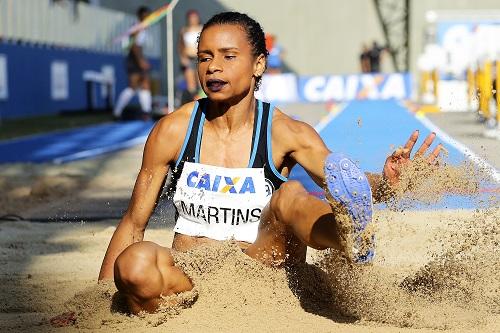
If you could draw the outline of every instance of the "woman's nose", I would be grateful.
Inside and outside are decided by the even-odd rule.
[[[210,62],[208,67],[208,71],[212,73],[214,72],[221,71],[222,69],[221,63],[219,57],[214,57]]]

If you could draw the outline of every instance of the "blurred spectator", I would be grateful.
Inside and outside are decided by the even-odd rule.
[[[281,73],[282,69],[282,64],[284,56],[284,51],[282,47],[277,43],[277,37],[272,34],[266,34],[266,49],[268,50],[269,54],[267,62],[268,73]]]
[[[201,20],[199,14],[196,10],[192,9],[186,13],[186,25],[181,28],[178,40],[178,51],[181,62],[181,67],[186,85],[186,90],[181,102],[182,104],[194,100],[198,91],[197,66],[197,48],[198,40],[202,27]]]
[[[71,6],[72,15],[75,20],[79,18],[78,5],[79,2],[86,3],[92,5],[98,5],[100,1],[96,0],[51,0],[52,5],[58,5],[62,7]]]
[[[370,60],[370,50],[366,44],[364,43],[363,43],[361,52],[360,57],[360,62],[361,72],[364,73],[368,73],[371,71]]]
[[[369,52],[370,64],[370,72],[372,73],[376,73],[380,72],[380,64],[382,53],[388,48],[379,46],[377,42],[373,41],[372,47]]]
[[[128,78],[128,87],[123,90],[119,96],[113,112],[115,119],[121,119],[124,108],[125,108],[137,92],[141,108],[143,113],[141,118],[148,119],[151,112],[152,106],[152,98],[150,88],[150,84],[149,75],[150,65],[143,53],[143,48],[148,37],[145,28],[130,36],[129,52],[126,58],[126,67]],[[149,7],[142,6],[137,9],[137,17],[139,21],[143,21],[150,13]]]

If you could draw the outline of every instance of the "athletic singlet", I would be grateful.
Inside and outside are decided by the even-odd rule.
[[[185,31],[183,34],[183,40],[186,47],[189,48],[196,50],[197,48],[199,33],[200,35],[201,30],[196,30],[194,31]]]
[[[169,191],[171,195],[175,192],[173,199],[176,210],[176,219],[175,232],[192,236],[202,236],[219,240],[234,239],[251,243],[255,241],[262,210],[268,202],[274,190],[279,188],[287,179],[278,172],[272,160],[271,143],[271,131],[273,108],[270,104],[257,100],[255,114],[250,159],[247,168],[229,168],[200,164],[199,160],[203,126],[205,119],[205,110],[208,103],[208,99],[202,99],[195,104],[180,155],[175,165],[171,165],[172,171],[172,179]]]

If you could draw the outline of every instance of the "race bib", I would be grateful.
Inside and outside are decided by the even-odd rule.
[[[182,173],[177,183],[176,190],[173,200],[178,213],[178,217],[174,231],[183,234],[194,236],[203,236],[219,240],[234,239],[251,243],[255,241],[262,211],[272,195],[272,190],[266,181],[263,168],[228,168],[185,162]]]

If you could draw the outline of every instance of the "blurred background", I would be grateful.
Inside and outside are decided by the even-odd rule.
[[[161,17],[147,28],[148,37],[141,49],[150,66],[151,114],[153,119],[158,119],[183,103],[204,96],[200,90],[191,87],[179,43],[184,40],[190,14],[197,15],[200,25],[214,14],[223,11],[234,10],[247,13],[261,23],[266,33],[270,54],[269,69],[257,97],[283,105],[297,118],[316,123],[320,117],[329,112],[331,105],[354,100],[396,100],[411,104],[408,109],[425,114],[451,112],[457,115],[444,117],[432,115],[438,123],[446,125],[452,117],[469,129],[474,128],[474,136],[496,140],[500,137],[498,127],[497,71],[500,58],[500,2],[493,0],[353,0],[348,3],[339,0],[289,1],[239,0],[172,1],[170,14],[158,13]],[[110,121],[120,93],[127,87],[127,74],[124,63],[131,42],[126,32],[137,22],[136,13],[139,6],[147,6],[153,13],[169,2],[157,0],[0,0],[0,139],[8,139],[25,135]],[[118,120],[143,120],[144,109],[136,96],[131,99]]]

